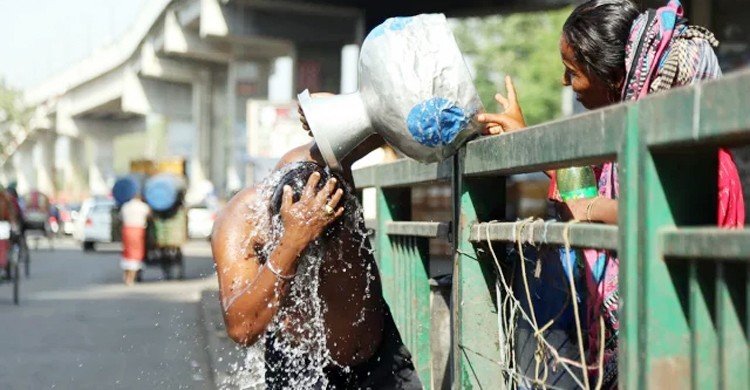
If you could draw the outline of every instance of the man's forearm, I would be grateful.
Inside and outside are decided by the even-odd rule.
[[[234,292],[236,296],[228,297],[225,309],[228,331],[231,338],[240,343],[247,345],[254,343],[266,328],[276,314],[280,302],[287,293],[290,280],[281,277],[272,271],[271,267],[281,275],[292,277],[296,271],[297,259],[306,247],[282,238],[279,244],[270,255],[263,266],[259,268],[258,273],[253,281],[248,281],[249,285]]]

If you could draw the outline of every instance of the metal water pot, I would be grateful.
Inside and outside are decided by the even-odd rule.
[[[444,15],[440,14],[428,14],[409,17],[390,18],[370,32],[362,46],[359,62],[359,91],[351,94],[311,98],[307,89],[297,97],[319,148],[327,164],[334,169],[341,169],[341,160],[372,134],[379,134],[392,146],[407,156],[422,162],[436,162],[453,155],[462,144],[479,133],[482,126],[474,119],[482,106],[471,76]]]

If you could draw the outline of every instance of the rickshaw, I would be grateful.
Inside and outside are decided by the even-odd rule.
[[[153,211],[146,228],[146,252],[144,260],[144,266],[161,268],[165,279],[169,280],[174,278],[185,279],[185,269],[181,247],[188,241],[187,226],[187,211],[183,205],[185,188],[184,179],[176,175],[165,173],[152,176],[145,181],[145,185],[141,186],[143,178],[133,175],[122,178],[116,182],[113,191],[113,195],[120,205],[131,199],[142,187],[144,200]],[[112,236],[116,239],[120,237],[119,230],[121,226],[119,206],[113,215],[114,227]],[[139,270],[136,280],[142,281],[142,272]],[[178,272],[173,272],[176,267]]]
[[[39,239],[43,237],[47,239],[50,248],[53,249],[53,234],[50,226],[51,208],[51,204],[49,198],[44,194],[37,190],[32,190],[23,197],[24,227],[26,238],[34,238],[35,242],[35,248],[38,248]],[[26,264],[27,270],[27,277],[29,264]]]
[[[146,256],[143,263],[148,266],[156,266],[161,267],[165,279],[169,280],[175,277],[179,279],[184,279],[185,275],[185,268],[181,246],[187,242],[187,213],[184,207],[180,206],[166,213],[164,212],[155,212],[150,219],[147,229]],[[174,273],[174,268],[177,268],[177,274]]]
[[[12,293],[13,303],[19,305],[20,283],[21,276],[20,274],[21,242],[21,225],[10,197],[0,186],[0,265],[2,269],[2,274],[0,280],[9,282],[13,284]]]

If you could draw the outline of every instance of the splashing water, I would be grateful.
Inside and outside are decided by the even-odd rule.
[[[222,383],[219,384],[220,389],[225,390],[231,389],[252,390],[262,390],[266,388],[265,379],[265,370],[264,347],[265,337],[262,337],[257,343],[252,346],[244,348],[240,347],[236,347],[237,352],[242,356],[240,361],[231,365],[231,375],[223,379]]]
[[[320,245],[313,245],[300,260],[297,274],[273,322],[268,329],[270,339],[273,349],[282,353],[284,358],[266,362],[273,371],[285,373],[285,381],[289,387],[296,389],[307,389],[320,386],[325,389],[327,382],[324,367],[334,363],[326,344],[326,331],[324,317],[327,307],[324,301],[319,298],[320,276],[320,269],[323,259]]]
[[[245,358],[228,384],[231,388],[260,389],[265,387],[266,365],[270,371],[283,373],[285,387],[296,389],[325,388],[328,383],[325,370],[329,365],[343,368],[335,362],[327,346],[327,332],[324,319],[328,308],[320,296],[320,284],[321,268],[329,251],[338,250],[338,258],[329,260],[325,266],[339,267],[343,272],[352,269],[352,261],[367,261],[363,266],[365,270],[365,286],[361,296],[364,301],[370,297],[372,281],[376,279],[371,261],[372,250],[367,245],[368,235],[364,227],[364,221],[361,205],[350,189],[346,188],[346,196],[341,202],[345,208],[342,227],[352,234],[353,241],[358,241],[357,258],[346,261],[343,256],[343,240],[332,236],[330,230],[310,244],[298,261],[297,272],[292,283],[265,335],[254,345],[246,350]],[[289,164],[270,175],[258,188],[256,202],[247,214],[247,220],[252,220],[256,227],[252,235],[246,239],[244,247],[250,248],[257,242],[264,243],[262,248],[256,248],[261,257],[268,258],[278,244],[283,232],[283,225],[279,215],[271,215],[268,202],[282,177],[301,164]],[[252,282],[240,289],[235,289],[236,294],[222,302],[225,310],[242,294],[247,293]],[[278,352],[282,357],[266,361],[264,347]],[[364,305],[352,326],[365,321]],[[294,184],[303,185],[307,177],[296,179],[304,182]],[[248,258],[248,252],[241,257]]]

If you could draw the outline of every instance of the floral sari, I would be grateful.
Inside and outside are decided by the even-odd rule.
[[[719,44],[711,32],[704,28],[688,25],[683,17],[683,8],[678,0],[671,0],[666,6],[642,13],[633,23],[626,48],[626,79],[622,93],[622,101],[637,100],[649,94],[722,76],[713,48]],[[620,324],[618,316],[619,300],[618,278],[619,260],[613,251],[586,249],[583,252],[586,287],[586,321],[588,325],[588,363],[591,368],[598,359],[598,351],[600,347],[600,320],[605,326],[603,380],[604,388],[617,387],[617,342]],[[717,226],[728,228],[743,228],[745,219],[744,199],[737,169],[730,151],[721,147],[718,154],[718,183]],[[599,196],[611,199],[619,199],[618,167],[616,162],[608,162],[594,168],[598,178]],[[560,201],[554,180],[552,180],[549,196],[554,200]],[[598,370],[589,370],[589,374],[595,378],[599,375]]]

